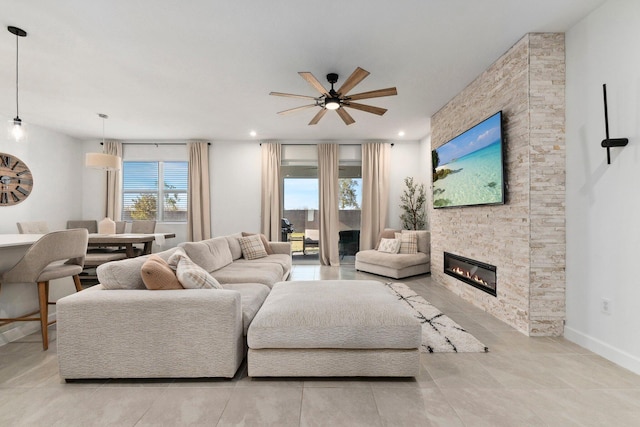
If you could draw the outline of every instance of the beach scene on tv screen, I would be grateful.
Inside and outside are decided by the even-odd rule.
[[[503,203],[502,149],[501,140],[501,117],[498,113],[465,132],[432,152],[433,176],[433,199],[434,207],[445,207]]]

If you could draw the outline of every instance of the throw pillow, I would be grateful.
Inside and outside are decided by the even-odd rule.
[[[268,255],[265,249],[261,239],[259,235],[253,235],[249,236],[238,238],[242,251],[243,255],[247,260],[251,260],[265,257]]]
[[[218,281],[214,278],[205,270],[190,259],[188,256],[185,255],[180,257],[177,265],[176,276],[182,286],[187,289],[222,289],[222,287]]]
[[[418,252],[417,241],[418,243],[418,238],[416,233],[400,233],[396,232],[394,237],[399,240],[400,240],[401,244],[399,254],[415,254]]]
[[[400,249],[400,240],[394,239],[392,239],[382,238],[379,245],[378,250],[380,252],[395,254],[397,254]]]
[[[377,240],[375,249],[378,249],[381,241],[383,238],[390,239],[394,239],[395,237],[396,230],[387,228],[381,231],[380,232],[378,236],[378,240]]]
[[[259,234],[260,237],[264,247],[267,254],[270,255],[274,254],[274,253],[268,240],[264,234]],[[256,234],[254,233],[242,232],[242,236],[245,237],[250,236]]]
[[[166,261],[156,255],[150,255],[141,268],[141,273],[142,279],[147,289],[159,290],[172,289],[183,289],[174,272]]]
[[[177,270],[177,266],[179,262],[182,257],[188,257],[185,251],[182,247],[178,247],[172,255],[168,258],[167,262],[168,264],[174,271]]]

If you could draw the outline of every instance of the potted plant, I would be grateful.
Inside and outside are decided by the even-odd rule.
[[[403,229],[412,230],[421,230],[425,228],[426,224],[426,217],[425,206],[426,198],[424,184],[415,184],[413,177],[406,177],[404,181],[405,187],[400,199],[401,201],[400,207],[402,211],[400,218],[402,222]]]

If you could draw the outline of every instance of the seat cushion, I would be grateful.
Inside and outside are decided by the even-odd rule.
[[[235,234],[224,236],[227,240],[230,250],[232,254],[232,258],[234,261],[242,257],[242,251],[238,239],[244,236],[242,233],[235,233]]]
[[[223,289],[238,291],[241,295],[241,301],[243,325],[244,334],[246,337],[249,326],[263,304],[270,291],[269,287],[263,284],[257,283],[240,283],[236,284],[224,284]]]
[[[235,283],[260,283],[271,287],[276,283],[283,280],[282,269],[280,265],[273,263],[261,263],[251,262],[243,263],[236,261],[231,264],[210,273],[212,276],[222,284]]]
[[[328,281],[302,281],[280,282],[275,285],[258,313],[249,327],[248,344],[251,349],[283,349],[316,348],[339,349],[417,349],[421,342],[421,325],[410,310],[393,295],[380,281],[356,281],[330,280]]]
[[[233,260],[233,256],[229,247],[229,243],[225,237],[218,237],[197,242],[185,242],[178,245],[184,249],[188,257],[208,272],[214,271],[229,265]]]
[[[366,251],[361,251],[356,254],[356,261],[360,263],[365,263],[375,265],[379,265],[391,268],[396,270],[427,263],[430,261],[430,257],[421,251],[415,254],[391,254],[373,250],[364,250]]]
[[[292,259],[290,255],[278,254],[274,254],[255,260],[249,260],[242,258],[233,263],[246,264],[251,264],[258,265],[267,263],[268,264],[275,264],[281,266],[281,275],[284,276],[287,272],[291,270],[292,263]],[[280,281],[281,279],[276,280]]]
[[[40,274],[37,280],[40,281],[47,281],[60,278],[73,276],[78,275],[82,272],[82,267],[77,265],[68,264],[64,264],[54,263],[44,268]]]

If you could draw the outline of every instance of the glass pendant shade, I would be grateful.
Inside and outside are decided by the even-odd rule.
[[[10,33],[16,36],[16,112],[16,117],[10,121],[8,128],[10,138],[19,141],[26,139],[26,134],[24,126],[19,116],[19,93],[18,89],[19,77],[19,37],[27,37],[27,33],[23,30],[17,27],[12,26],[8,26],[7,29]]]
[[[15,119],[10,120],[7,127],[8,131],[8,137],[16,141],[23,141],[26,139],[26,135],[25,126],[17,116]]]

